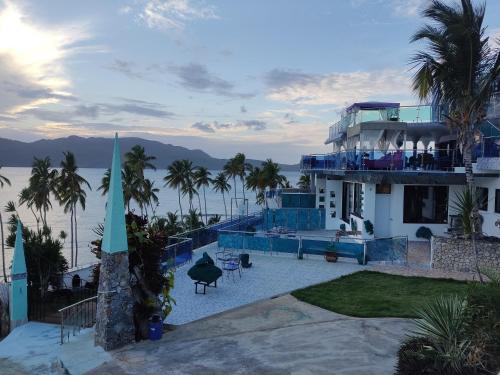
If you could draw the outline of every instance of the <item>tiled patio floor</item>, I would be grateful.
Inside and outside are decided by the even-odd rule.
[[[228,279],[225,274],[218,282],[217,288],[207,288],[207,294],[195,294],[193,282],[186,273],[205,250],[215,261],[216,243],[195,251],[193,263],[180,267],[175,273],[175,286],[173,290],[173,296],[176,300],[177,304],[166,322],[172,324],[183,324],[244,305],[336,278],[351,273],[367,268],[354,262],[342,261],[335,263],[328,263],[321,257],[311,256],[299,261],[294,255],[269,255],[256,252],[250,253],[250,260],[254,265],[249,269],[243,270],[241,280],[236,273],[234,283],[232,277]]]

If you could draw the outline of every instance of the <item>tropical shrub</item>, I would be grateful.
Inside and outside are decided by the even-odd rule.
[[[66,260],[62,253],[62,244],[60,240],[53,238],[50,228],[46,227],[42,230],[38,230],[34,231],[23,225],[23,240],[26,263],[28,285],[40,290],[42,297],[48,289],[49,284],[55,286],[59,286],[63,273],[67,271],[68,265]],[[7,246],[14,247],[15,243],[17,226],[17,217],[13,214],[9,221],[9,234],[6,240]]]
[[[134,299],[134,320],[136,331],[136,340],[147,338],[148,334],[148,320],[152,315],[159,314],[164,320],[170,312],[175,301],[169,294],[173,286],[174,274],[170,272],[164,273],[161,269],[161,259],[163,251],[168,242],[167,226],[160,225],[154,220],[151,224],[147,218],[128,213],[126,217],[126,221],[129,251],[129,268],[131,276],[131,286]],[[101,255],[102,230],[98,228],[94,231],[101,237],[91,243],[95,246],[92,250],[99,259]]]
[[[374,231],[374,229],[373,225],[370,220],[365,220],[364,222],[364,226],[366,231],[369,235],[373,235]]]
[[[432,238],[433,234],[430,228],[423,226],[422,226],[418,228],[416,232],[416,237],[419,238],[423,238],[427,240],[429,240]]]

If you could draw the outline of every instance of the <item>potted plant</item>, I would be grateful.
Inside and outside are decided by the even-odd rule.
[[[327,247],[324,254],[325,260],[328,262],[336,262],[338,258],[338,256],[335,250],[335,245],[333,244],[331,244],[327,246]]]

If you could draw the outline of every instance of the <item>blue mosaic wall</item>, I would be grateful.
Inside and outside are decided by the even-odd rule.
[[[308,194],[304,193],[285,193],[281,192],[281,204],[282,208],[315,208],[316,198],[315,194],[313,193]]]

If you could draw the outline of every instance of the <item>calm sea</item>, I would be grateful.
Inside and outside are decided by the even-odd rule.
[[[94,255],[90,252],[90,242],[96,237],[92,229],[104,221],[106,200],[97,189],[101,183],[101,179],[105,171],[104,169],[82,168],[79,173],[90,183],[92,190],[87,191],[86,211],[79,210],[77,218],[78,219],[79,265],[93,263],[95,259]],[[11,181],[12,186],[5,186],[0,191],[0,206],[2,210],[4,225],[8,215],[4,211],[5,204],[11,200],[17,202],[19,192],[28,185],[31,168],[15,168],[3,167],[0,172]],[[163,178],[167,172],[163,170],[146,170],[146,176],[155,182],[155,186],[160,188],[159,196],[159,205],[155,212],[159,216],[163,216],[170,211],[179,211],[177,191],[164,187]],[[69,236],[70,230],[70,215],[66,214],[56,201],[52,199],[52,209],[48,214],[48,222],[55,235],[64,230],[68,235],[64,248],[64,255],[69,259],[71,253]],[[207,210],[209,214],[215,214],[224,215],[224,206],[221,194],[214,192],[210,188],[206,190]],[[30,211],[24,207],[18,207],[23,224],[35,229],[36,223]],[[294,187],[300,176],[299,172],[282,172]],[[249,212],[260,209],[255,205],[255,194],[251,192],[246,192],[246,196],[249,200]],[[10,266],[13,252],[11,248],[6,248],[6,263]],[[228,214],[230,209],[230,197],[234,197],[234,191],[230,191],[229,198],[226,194],[226,202],[228,206]],[[237,196],[242,197],[241,182],[237,180]],[[188,210],[188,201],[186,196],[182,201],[184,213]],[[195,196],[193,203],[194,207],[199,209],[198,201]],[[220,171],[211,171],[212,175],[216,175]],[[203,204],[203,195],[199,194],[201,199]]]

